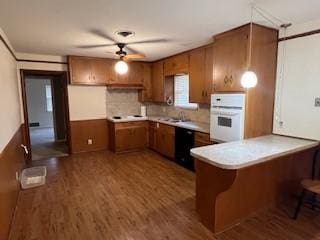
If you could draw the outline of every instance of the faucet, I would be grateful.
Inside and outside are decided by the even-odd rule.
[[[180,119],[183,123],[184,122],[188,120],[186,115],[185,112],[181,111],[180,111],[178,115],[179,121]]]

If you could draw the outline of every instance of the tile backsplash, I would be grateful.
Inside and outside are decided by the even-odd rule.
[[[138,100],[138,91],[136,90],[124,89],[107,89],[106,94],[106,100],[107,116],[126,116],[131,115],[140,114],[140,110],[141,104]]]
[[[113,89],[114,90],[107,89],[106,94],[106,98],[107,116],[126,116],[131,115],[140,114],[140,108],[142,104],[138,100],[138,90],[123,89],[119,90]],[[197,110],[191,110],[178,108],[173,106],[169,106],[165,104],[151,103],[146,103],[147,109],[147,115],[167,116],[172,117],[177,117],[182,110],[186,114],[187,118],[189,118],[193,121],[201,122],[205,123],[209,123],[210,119],[210,110],[209,106],[205,105],[200,105]]]
[[[151,104],[146,104],[147,108],[147,115],[155,115],[162,116],[177,117],[181,111],[185,113],[187,117],[188,118],[193,121],[208,123],[210,122],[210,110],[209,106],[204,105],[200,105],[198,109],[196,110],[183,109],[172,106],[169,106],[165,104],[159,104],[149,103]]]

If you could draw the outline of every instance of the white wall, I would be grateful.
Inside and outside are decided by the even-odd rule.
[[[20,110],[19,95],[17,75],[17,63],[3,43],[0,40],[0,110],[1,108],[0,121],[1,126],[0,129],[0,154],[4,148],[10,140],[21,125],[20,116]],[[4,33],[0,27],[0,34],[6,38]],[[8,40],[5,41],[9,44]]]
[[[28,111],[29,123],[35,123],[37,122],[41,125],[38,127],[42,128],[53,127],[53,112],[48,112],[47,110],[46,87],[46,85],[51,85],[51,79],[28,78],[26,78],[26,85],[27,101]]]
[[[320,107],[315,107],[315,98],[320,96],[320,34],[317,34],[285,41],[279,43],[278,57],[277,80],[276,99],[274,117],[274,133],[279,134],[297,137],[320,140]],[[288,35],[300,33],[320,28],[320,21],[315,21],[291,27],[288,31]]]

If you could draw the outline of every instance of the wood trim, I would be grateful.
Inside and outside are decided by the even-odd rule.
[[[20,173],[23,166],[23,160],[24,154],[22,149],[19,145],[22,143],[23,135],[23,128],[21,124],[9,142],[0,154],[0,213],[0,239],[7,239],[12,222],[13,216],[15,210],[19,192],[20,190],[19,183],[15,177],[16,172]]]
[[[23,126],[24,143],[27,147],[30,153],[26,157],[26,164],[30,164],[32,160],[32,153],[30,136],[29,125],[28,113],[27,100],[25,82],[25,75],[46,76],[61,76],[63,83],[64,92],[65,112],[65,116],[67,140],[68,152],[71,153],[72,149],[70,125],[70,117],[69,108],[68,89],[67,90],[68,83],[68,72],[64,71],[56,71],[36,70],[32,70],[20,69],[20,75],[22,99],[22,103],[24,116],[24,128]]]
[[[22,59],[15,59],[19,62],[26,62],[41,63],[56,64],[68,65],[68,62],[51,61],[39,60]]]
[[[5,40],[1,34],[0,35],[0,39],[3,43],[12,56],[17,62],[18,60],[15,54],[8,44]]]
[[[10,47],[8,43],[7,43],[4,38],[0,33],[0,41],[3,42],[3,43],[14,59],[18,62],[27,62],[42,63],[55,64],[59,64],[68,65],[68,62],[51,61],[39,60],[22,59],[17,58],[17,57],[14,52]]]
[[[279,42],[293,39],[298,38],[304,37],[316,34],[320,34],[320,29],[315,29],[317,30],[314,30],[298,34],[293,35],[286,37],[279,38],[278,41]]]
[[[127,88],[136,89],[143,90],[144,88],[145,87],[141,84],[110,84],[110,83],[106,85],[108,89],[129,89]]]

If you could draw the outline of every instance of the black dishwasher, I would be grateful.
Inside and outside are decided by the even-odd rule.
[[[176,127],[175,130],[175,159],[178,164],[190,170],[194,171],[194,162],[193,158],[190,153],[190,149],[194,147],[194,133],[193,131],[178,127]]]

